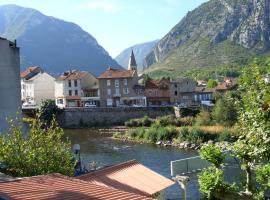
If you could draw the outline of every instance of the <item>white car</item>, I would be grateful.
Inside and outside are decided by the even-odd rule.
[[[96,105],[94,104],[92,104],[88,102],[87,101],[84,105],[84,107],[91,108],[92,107],[96,107]]]

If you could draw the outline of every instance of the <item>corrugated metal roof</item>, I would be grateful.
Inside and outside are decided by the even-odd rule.
[[[155,172],[139,163],[135,159],[127,162],[117,165],[110,167],[105,168],[97,171],[77,177],[77,178],[81,180],[88,181],[91,183],[99,185],[104,186],[110,187],[129,192],[142,195],[151,196],[174,184],[175,182]]]
[[[17,200],[42,200],[46,199],[55,200],[79,200],[83,199],[114,200],[150,200],[151,198],[130,193],[121,191],[116,189],[90,184],[87,182],[57,174],[53,174],[49,175],[44,175],[26,178],[22,178],[22,179],[11,182],[0,183],[0,195],[8,199]]]

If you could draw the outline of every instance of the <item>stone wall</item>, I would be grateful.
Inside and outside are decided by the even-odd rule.
[[[118,108],[114,107],[112,108],[69,108],[64,110],[58,117],[59,124],[64,128],[82,128],[86,127],[105,126],[119,125],[123,125],[125,121],[136,118],[140,118],[145,116],[149,116],[151,118],[155,118],[160,116],[169,115],[175,115],[174,107],[157,107],[137,108],[133,107],[123,108]]]

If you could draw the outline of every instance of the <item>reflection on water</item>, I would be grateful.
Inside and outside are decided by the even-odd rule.
[[[97,130],[91,129],[79,129],[74,130],[65,130],[65,134],[69,137],[73,144],[77,143],[81,145],[81,154],[83,163],[87,163],[95,161],[104,165],[111,165],[127,161],[132,159],[136,159],[141,163],[153,170],[171,179],[170,172],[170,161],[189,157],[197,155],[197,153],[193,151],[186,151],[174,148],[160,147],[155,145],[147,144],[137,144],[124,142],[110,139],[109,135],[101,135]],[[188,193],[189,199],[199,199],[200,195],[198,191],[198,185],[196,180],[194,177],[189,184]],[[171,199],[180,199],[180,191],[179,186],[175,184],[175,185],[171,187],[166,190],[167,197]]]

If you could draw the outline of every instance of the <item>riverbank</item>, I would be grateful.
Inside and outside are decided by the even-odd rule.
[[[128,136],[124,133],[118,133],[120,132],[116,133],[112,136],[112,139],[121,141],[125,142],[129,142],[141,144],[154,144],[158,146],[167,147],[172,147],[185,150],[193,150],[197,151],[205,144],[210,144],[214,143],[219,146],[224,150],[228,149],[229,148],[231,143],[227,141],[218,141],[208,140],[207,142],[201,143],[194,143],[186,141],[180,141],[179,139],[175,138],[171,141],[162,141],[160,140],[155,142],[148,140],[136,138],[132,138]]]

